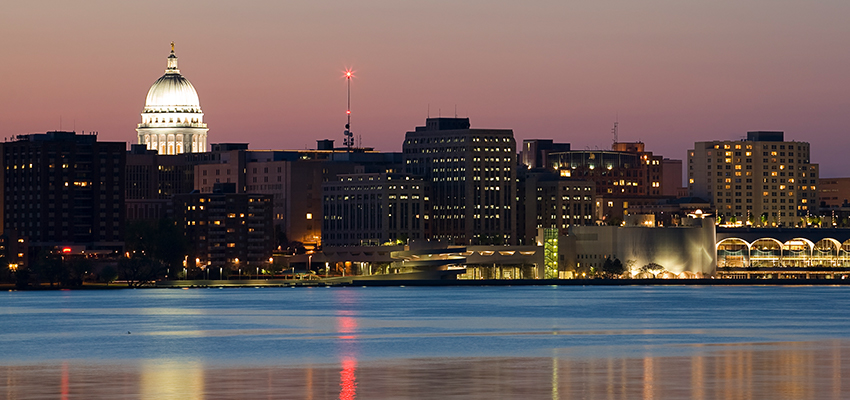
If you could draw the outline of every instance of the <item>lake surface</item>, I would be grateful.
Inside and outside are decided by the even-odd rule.
[[[0,399],[86,399],[90,398],[163,399],[295,398],[318,399],[428,398],[665,399],[850,398],[850,366],[850,293],[846,287],[701,287],[690,286],[564,287],[432,287],[165,289],[97,291],[0,292]]]

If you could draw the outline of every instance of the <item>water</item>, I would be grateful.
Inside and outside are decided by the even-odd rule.
[[[850,383],[841,384],[841,376],[850,376],[850,297],[845,287],[637,287],[470,287],[298,288],[12,292],[0,293],[0,398],[190,398],[205,399],[228,398],[549,398],[554,399],[785,398],[850,398]]]

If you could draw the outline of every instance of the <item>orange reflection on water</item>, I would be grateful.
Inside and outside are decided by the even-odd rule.
[[[230,366],[228,362],[207,363],[189,360],[142,360],[108,365],[97,361],[74,360],[24,365],[0,365],[0,399],[59,398],[227,399],[244,398],[355,399],[358,395],[362,398],[418,398],[451,399],[533,398],[606,400],[657,399],[850,399],[850,385],[843,385],[842,379],[850,375],[850,341],[838,340],[813,342],[753,343],[691,346],[661,355],[659,350],[622,357],[564,356],[554,352],[554,357],[449,357],[368,361],[357,358],[356,339],[337,339],[339,364]],[[346,334],[357,337],[357,326],[340,321],[340,325],[355,328]]]

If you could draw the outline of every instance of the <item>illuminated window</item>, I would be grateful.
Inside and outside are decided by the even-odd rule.
[[[313,218],[312,213],[307,213],[306,215],[306,219],[311,220]]]

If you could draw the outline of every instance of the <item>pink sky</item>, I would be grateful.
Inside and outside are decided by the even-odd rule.
[[[778,0],[724,1],[647,0],[643,1],[567,0],[527,1],[412,1],[396,0],[336,1],[33,1],[6,2],[0,15],[0,48],[5,53],[0,70],[0,136],[47,131],[61,128],[99,132],[102,140],[136,142],[135,131],[149,86],[164,73],[170,42],[174,40],[181,70],[198,90],[212,142],[249,142],[252,148],[315,148],[315,139],[334,138],[341,145],[345,116],[345,66],[357,71],[352,86],[352,130],[362,137],[362,145],[386,151],[400,151],[404,132],[424,123],[429,105],[431,116],[470,116],[473,127],[512,128],[518,140],[542,137],[572,144],[573,148],[609,148],[613,121],[619,117],[620,141],[645,141],[648,149],[665,157],[683,159],[694,141],[742,138],[748,130],[785,130],[787,140],[811,141],[813,162],[821,163],[822,177],[850,176],[845,154],[850,144],[850,50],[849,1],[837,0],[807,2]]]

